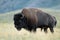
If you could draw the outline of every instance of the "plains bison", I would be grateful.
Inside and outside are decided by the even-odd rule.
[[[35,8],[25,8],[19,13],[14,15],[14,20],[15,28],[16,26],[17,30],[21,30],[21,28],[27,29],[27,30],[36,32],[37,27],[38,28],[41,28],[41,30],[44,29],[44,32],[47,32],[47,29],[48,27],[53,34],[54,30],[53,29],[54,27],[57,23],[57,21],[55,17],[47,13]]]

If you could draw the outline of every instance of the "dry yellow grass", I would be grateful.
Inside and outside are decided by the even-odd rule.
[[[33,33],[33,32],[29,32],[23,29],[21,31],[18,31],[15,28],[13,24],[10,23],[9,25],[8,23],[0,23],[0,40],[60,40],[60,29],[57,28],[54,28],[55,31],[53,34],[50,31],[48,31],[48,33],[47,34],[42,31],[41,33],[40,29],[37,29],[37,32],[36,33]],[[49,29],[48,30],[49,30]]]

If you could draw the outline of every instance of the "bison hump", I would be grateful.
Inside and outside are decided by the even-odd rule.
[[[27,19],[31,24],[35,24],[37,21],[37,16],[35,15],[36,13],[37,12],[33,12],[36,10],[27,9],[23,9],[22,12]]]

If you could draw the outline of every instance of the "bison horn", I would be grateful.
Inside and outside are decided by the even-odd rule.
[[[25,16],[22,14],[20,14],[20,18],[23,18]]]

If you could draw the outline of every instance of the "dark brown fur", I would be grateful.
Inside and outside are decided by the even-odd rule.
[[[44,32],[47,32],[47,28],[50,28],[50,31],[53,33],[55,31],[53,30],[54,25],[56,25],[55,22],[57,22],[56,18],[47,13],[46,13],[40,10],[35,8],[25,8],[22,11],[20,15],[23,14],[24,15],[24,19],[25,19],[26,23],[24,23],[25,24],[25,27],[21,27],[27,29],[27,30],[32,31],[33,30],[35,33],[37,28],[41,28],[41,30],[44,29]],[[19,19],[19,18],[18,18]],[[25,19],[26,18],[26,19]]]

